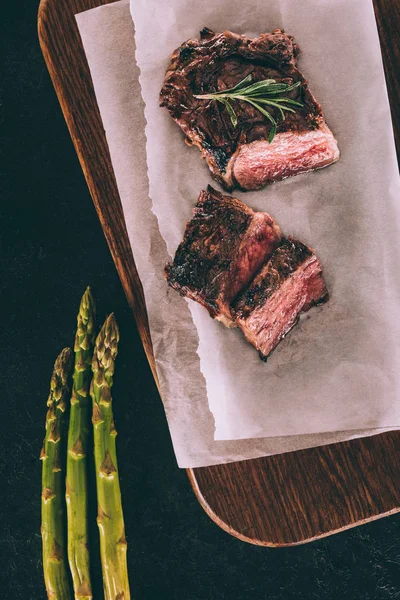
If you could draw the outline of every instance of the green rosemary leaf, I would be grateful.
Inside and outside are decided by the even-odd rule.
[[[284,103],[295,106],[301,108],[305,107],[304,106],[303,104],[294,100],[287,98],[274,98],[273,101],[279,103]]]
[[[228,99],[219,100],[219,101],[224,104],[230,117],[233,127],[236,128],[238,123],[238,119],[236,114],[231,104]]]
[[[273,125],[270,131],[268,138],[268,142],[271,143],[273,140],[276,134],[276,125]]]
[[[269,134],[268,138],[268,142],[271,143],[273,140],[276,134],[277,128],[277,123],[270,113],[264,109],[259,105],[255,102],[249,100],[247,101],[251,104],[256,108],[272,123],[272,127]]]
[[[216,92],[211,95],[218,95],[225,94],[229,93],[230,94],[235,92],[245,87],[249,83],[251,83],[252,79],[252,75],[250,74],[242,80],[235,86],[232,88],[227,89],[217,92]]]
[[[302,82],[298,81],[297,82],[288,87],[288,88],[284,91],[289,92],[300,87],[301,83]]]
[[[277,124],[273,116],[261,106],[256,102],[249,99],[247,99],[247,102],[254,106],[257,109],[265,116],[266,116],[269,121],[274,125],[276,126]]]
[[[282,104],[282,105],[278,102],[273,100],[269,100],[262,98],[258,98],[253,101],[257,103],[259,103],[277,108],[280,112],[282,116],[282,120],[284,120],[285,116],[284,115],[283,110],[293,113],[297,112],[296,111],[289,107],[287,107]]]
[[[281,106],[277,103],[261,98],[257,98],[256,103],[257,104],[262,104],[271,106],[275,108],[277,108],[280,113],[282,121],[283,120],[285,120],[285,115]],[[291,109],[286,109],[292,112],[296,112]]]
[[[278,94],[287,93],[294,90],[300,86],[301,82],[296,82],[295,84],[291,85],[286,84],[282,83],[273,84],[265,87],[265,89],[261,89],[260,91],[256,91],[250,94],[256,96],[260,95],[265,96],[274,96]],[[245,90],[244,90],[241,91],[242,95]]]
[[[256,93],[264,93],[278,85],[274,79],[268,79],[266,80],[262,80],[244,88],[240,88],[240,93],[243,95],[252,95]]]
[[[299,81],[291,85],[283,84],[279,84],[280,86],[284,86],[284,89],[280,90],[279,93],[287,93],[293,91],[293,90],[298,88],[301,84],[301,82]],[[278,87],[270,88],[270,92],[268,93],[273,93],[278,92]]]

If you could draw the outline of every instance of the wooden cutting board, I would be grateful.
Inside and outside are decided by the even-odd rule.
[[[186,470],[194,491],[202,507],[219,526],[238,538],[256,544],[268,546],[294,545],[319,538],[400,511],[400,432],[391,432],[368,438],[275,456],[209,467]],[[153,375],[157,379],[142,289],[134,263],[107,144],[86,59],[74,17],[76,13],[111,2],[100,0],[42,0],[39,10],[38,23],[41,47],[104,232],[129,303],[132,308]],[[400,113],[394,110],[399,104],[400,94],[400,4],[395,0],[374,0],[389,92],[392,107],[397,145],[400,149]]]

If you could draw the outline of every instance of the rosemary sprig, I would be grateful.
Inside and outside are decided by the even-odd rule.
[[[299,87],[302,82],[297,82],[291,85],[280,82],[280,84],[273,79],[266,79],[252,84],[252,75],[250,74],[232,88],[213,93],[193,96],[202,100],[214,100],[219,102],[224,105],[230,117],[233,127],[237,128],[238,118],[232,105],[232,101],[239,101],[246,102],[254,107],[266,117],[271,122],[272,127],[268,137],[268,142],[272,142],[276,134],[278,122],[273,116],[267,107],[271,107],[277,109],[280,115],[281,122],[285,119],[285,111],[295,113],[297,108],[303,107],[304,105],[290,98],[282,97],[282,94],[285,94]]]

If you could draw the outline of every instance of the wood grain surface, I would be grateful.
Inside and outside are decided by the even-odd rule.
[[[203,468],[188,469],[189,478],[200,504],[217,524],[236,537],[255,544],[269,546],[293,545],[313,540],[400,510],[400,432],[391,432],[368,438],[275,456]],[[75,20],[74,14],[111,2],[108,0],[42,0],[39,10],[38,25],[41,47],[94,203],[130,306],[133,310],[146,354],[157,383],[157,378],[142,288],[134,263],[107,144],[86,59]],[[400,146],[400,114],[397,109],[400,95],[400,4],[394,0],[374,0],[398,150]]]

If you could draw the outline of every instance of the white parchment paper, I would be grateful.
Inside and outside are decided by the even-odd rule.
[[[247,459],[321,445],[376,433],[381,430],[362,430],[231,441],[214,441],[214,420],[208,406],[205,382],[197,353],[198,337],[185,301],[176,294],[167,292],[161,269],[168,258],[166,246],[159,232],[156,218],[152,212],[149,198],[144,131],[145,123],[135,56],[134,28],[130,17],[128,0],[90,10],[76,16],[86,53],[107,138],[137,268],[143,284],[163,401],[178,463],[182,467],[194,467]]]
[[[400,207],[400,190],[391,123],[373,7],[370,0],[221,0],[214,2],[203,0],[131,0],[131,10],[136,29],[137,58],[145,107],[150,198],[169,252],[173,256],[200,190],[210,183],[209,172],[197,149],[184,145],[182,133],[165,110],[158,107],[158,98],[171,52],[185,40],[196,36],[204,25],[216,31],[227,29],[240,33],[257,34],[279,27],[294,35],[302,51],[299,65],[324,109],[325,115],[340,144],[341,160],[327,169],[289,179],[258,192],[237,195],[254,209],[268,211],[285,231],[315,248],[322,263],[331,301],[320,309],[313,309],[279,346],[265,366],[238,330],[228,330],[208,317],[206,310],[192,302],[190,307],[199,335],[200,366],[206,380],[209,404],[216,421],[216,440],[315,433],[369,427],[400,426]]]

